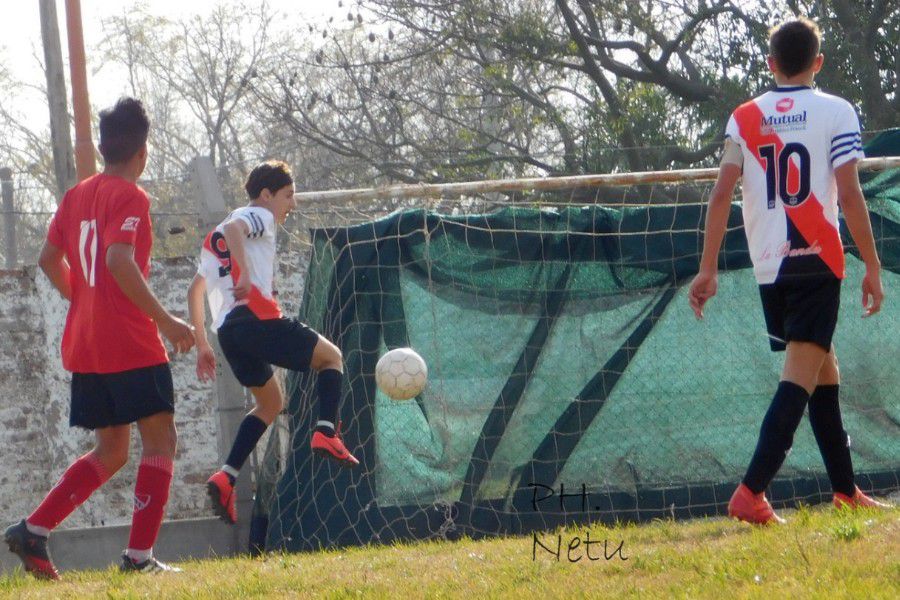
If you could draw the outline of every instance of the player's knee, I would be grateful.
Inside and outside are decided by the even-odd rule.
[[[329,342],[329,343],[323,345],[322,363],[331,367],[336,364],[338,365],[342,364],[343,357],[339,348],[335,345]]]
[[[833,352],[828,355],[827,360],[830,365],[830,368],[834,377],[835,381],[839,381],[840,373],[839,362],[836,355]]]
[[[99,447],[93,451],[103,465],[109,476],[113,475],[126,465],[128,459],[129,451],[128,446],[118,448],[111,448]]]
[[[178,436],[177,431],[173,423],[171,427],[169,437],[168,436],[169,443],[168,448],[170,452],[170,457],[174,458],[177,452]]]
[[[161,455],[174,459],[177,449],[178,437],[174,422],[167,426],[163,427],[149,444],[145,444],[145,454]]]
[[[322,339],[317,346],[312,367],[315,371],[330,370],[334,370],[343,371],[343,358],[342,353],[336,345],[326,340]]]
[[[280,413],[284,406],[284,399],[282,395],[278,394],[261,401],[257,398],[257,412],[262,413],[263,417],[263,420],[269,423]]]

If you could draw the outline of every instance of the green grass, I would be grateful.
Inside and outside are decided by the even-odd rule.
[[[124,575],[114,570],[63,573],[63,582],[40,582],[18,573],[0,578],[0,596],[22,598],[165,598],[202,599],[270,597],[377,598],[587,598],[610,597],[683,598],[900,598],[900,510],[855,512],[803,508],[785,513],[790,522],[784,527],[759,528],[720,518],[686,522],[658,521],[643,525],[579,527],[540,534],[541,542],[555,548],[557,535],[563,535],[560,560],[538,547],[534,561],[532,536],[446,542],[429,542],[355,548],[305,554],[270,554],[264,557],[196,561],[180,564],[185,573],[170,575]],[[592,541],[608,540],[607,555],[623,544],[621,552],[609,560],[588,560],[583,544],[573,549],[571,558],[582,557],[573,564],[566,559],[567,542],[576,536],[584,540],[588,531]],[[591,556],[602,557],[603,543],[591,545]]]

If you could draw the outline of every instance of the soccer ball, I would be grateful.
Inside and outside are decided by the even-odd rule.
[[[376,382],[380,390],[393,400],[407,400],[416,396],[421,393],[425,386],[427,378],[427,367],[422,357],[410,348],[397,348],[387,352],[378,360],[375,370]]]

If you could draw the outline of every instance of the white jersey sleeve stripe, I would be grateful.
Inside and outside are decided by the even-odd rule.
[[[859,139],[854,139],[834,145],[831,149],[831,153],[833,154],[837,151],[848,146],[853,146],[860,147],[861,143]]]
[[[840,139],[853,136],[853,137],[857,138],[861,138],[860,132],[856,131],[858,132],[850,132],[841,134],[836,136],[831,139],[832,143]]]
[[[862,152],[862,147],[858,145],[855,145],[843,151],[831,156],[832,163],[839,158],[852,152]]]
[[[261,237],[265,230],[265,228],[261,220],[258,215],[251,213],[251,217],[256,225],[253,234],[255,238]]]

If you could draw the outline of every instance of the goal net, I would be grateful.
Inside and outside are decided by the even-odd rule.
[[[762,419],[777,384],[783,355],[770,352],[736,197],[719,263],[719,291],[702,322],[696,321],[686,302],[687,285],[697,270],[710,173],[691,172],[686,180],[651,183],[639,175],[570,179],[565,189],[538,189],[542,182],[487,182],[466,186],[325,194],[299,211],[310,229],[288,226],[288,237],[309,253],[300,318],[340,346],[346,363],[341,415],[345,442],[361,463],[356,470],[343,470],[310,454],[309,437],[317,415],[314,374],[289,372],[285,382],[290,404],[270,434],[257,469],[252,545],[292,551],[397,540],[521,533],[581,522],[720,515],[750,461]],[[858,290],[863,268],[846,234],[848,278],[842,293],[843,308],[835,339],[843,380],[841,400],[859,486],[882,494],[900,488],[900,376],[896,368],[900,303],[888,301],[878,316],[861,321]],[[900,290],[900,168],[862,174],[888,290]],[[788,459],[767,493],[777,507],[830,499],[830,486],[813,435],[804,420]],[[412,346],[428,363],[429,381],[424,393],[410,401],[391,401],[375,387],[374,366],[388,348]]]

